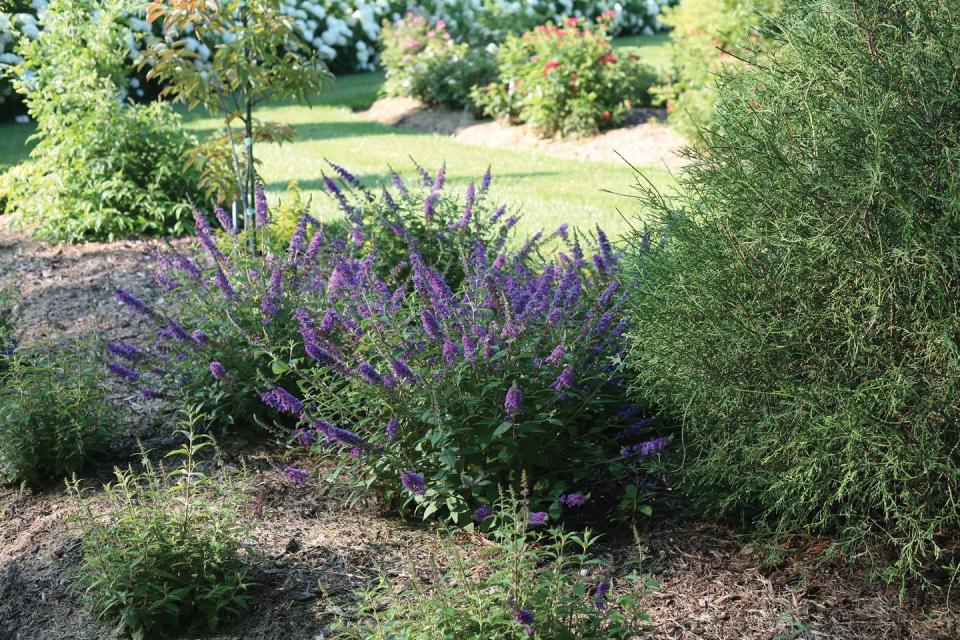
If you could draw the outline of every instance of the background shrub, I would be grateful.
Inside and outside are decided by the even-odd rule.
[[[79,470],[92,459],[104,451],[108,432],[117,420],[117,412],[107,400],[108,390],[104,381],[102,361],[92,357],[83,345],[63,345],[50,351],[19,352],[8,355],[0,354],[0,479],[5,483],[23,483],[34,486],[57,482]],[[0,325],[0,343],[3,343],[3,329]]]
[[[589,134],[619,124],[632,107],[650,104],[649,89],[655,79],[655,73],[633,56],[623,59],[614,54],[608,30],[609,18],[603,18],[595,25],[583,24],[572,18],[559,26],[549,23],[521,36],[509,36],[497,53],[498,81],[474,89],[470,97],[485,114],[529,124],[545,137]]]
[[[76,573],[90,607],[98,617],[118,621],[137,638],[169,638],[172,633],[202,629],[213,631],[226,616],[246,610],[247,570],[240,561],[241,546],[248,532],[244,522],[250,505],[243,492],[242,479],[228,473],[218,464],[216,477],[203,474],[197,454],[215,444],[209,436],[194,434],[191,421],[185,431],[177,432],[185,438],[184,446],[167,454],[166,458],[178,457],[180,465],[157,466],[142,452],[142,473],[117,468],[115,483],[105,486],[107,509],[101,512],[75,481],[72,487],[80,503],[76,521],[81,533],[81,562]]]
[[[783,0],[685,0],[678,4],[665,9],[662,21],[672,28],[671,36],[673,65],[673,77],[655,90],[656,96],[666,102],[670,122],[693,141],[698,141],[701,128],[716,125],[715,103],[718,95],[718,79],[725,71],[741,66],[744,60],[753,60],[757,52],[772,45],[775,42],[763,36],[764,16],[771,16],[779,12]]]
[[[662,28],[659,20],[661,9],[675,3],[675,0],[540,0],[520,4],[506,0],[470,0],[459,2],[444,0],[395,0],[371,2],[364,0],[286,0],[280,4],[283,12],[295,21],[298,34],[334,72],[343,73],[375,69],[378,64],[383,23],[399,20],[411,9],[415,9],[433,21],[444,20],[456,40],[484,46],[492,42],[499,42],[509,33],[519,33],[549,20],[561,20],[567,16],[593,18],[605,12],[613,12],[615,34],[651,34]],[[129,57],[124,88],[135,98],[150,97],[156,88],[144,81],[143,74],[136,71],[135,63],[157,33],[144,19],[142,7],[131,6],[118,16]],[[48,0],[17,0],[10,3],[6,13],[0,10],[0,66],[21,62],[14,43],[14,32],[36,38],[44,27],[36,18],[48,5]],[[0,78],[0,119],[25,111],[19,97],[4,78]],[[210,49],[187,33],[186,45],[201,65],[210,58]]]
[[[93,5],[86,0],[54,0],[43,15],[43,37],[23,42],[23,74],[14,84],[26,97],[30,112],[39,124],[29,166],[15,174],[6,194],[8,211],[14,211],[41,236],[72,241],[84,239],[110,239],[123,235],[143,233],[157,234],[182,233],[189,228],[189,210],[184,200],[195,195],[196,174],[183,168],[184,160],[196,141],[182,130],[179,117],[164,102],[138,107],[121,102],[118,96],[124,69],[118,30],[114,19],[123,2],[110,2],[98,13],[92,13]]]
[[[401,593],[385,580],[360,596],[361,623],[337,623],[334,628],[337,637],[403,640],[417,638],[481,638],[493,640],[512,640],[525,637],[549,639],[634,639],[651,619],[639,610],[636,594],[637,575],[631,574],[614,584],[591,550],[597,539],[589,530],[580,535],[553,528],[545,532],[531,523],[531,514],[524,503],[511,495],[498,503],[498,515],[480,519],[485,522],[499,518],[488,534],[493,546],[482,551],[466,550],[448,540],[442,548],[444,563],[450,567],[442,572],[435,566],[425,586],[417,578]]]
[[[384,27],[382,63],[386,73],[384,91],[387,95],[411,97],[430,105],[444,105],[452,107],[463,107],[469,104],[468,95],[475,84],[485,84],[495,77],[494,59],[486,49],[472,46],[466,42],[455,42],[441,19],[433,25],[420,15],[411,13],[392,25]]]
[[[960,361],[955,343],[960,327],[957,267],[960,189],[955,148],[960,135],[960,96],[952,83],[960,36],[960,14],[953,2],[820,0],[776,23],[780,50],[770,63],[726,80],[717,109],[718,127],[681,181],[681,195],[674,201],[646,194],[657,219],[651,241],[637,235],[632,265],[631,339],[639,394],[685,420],[686,460],[675,471],[681,487],[707,512],[758,515],[780,531],[827,531],[836,534],[838,549],[857,559],[885,547],[892,551],[887,577],[916,574],[925,566],[948,566],[960,523],[957,501],[960,478],[960,422],[956,402]]]

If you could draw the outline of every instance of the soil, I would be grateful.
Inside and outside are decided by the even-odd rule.
[[[600,553],[618,576],[636,569],[658,584],[641,601],[656,626],[646,639],[755,639],[759,640],[920,638],[945,640],[960,637],[960,618],[937,593],[924,599],[909,590],[904,598],[839,564],[816,563],[822,540],[780,547],[759,547],[746,542],[732,529],[719,524],[649,520],[637,544],[627,535],[611,530]],[[282,480],[285,453],[265,443],[231,442],[225,456],[230,464],[245,464],[251,472],[251,491],[260,505],[251,541],[255,587],[250,613],[210,637],[220,640],[329,639],[330,622],[353,614],[354,592],[386,573],[401,584],[426,578],[425,568],[443,560],[435,532],[425,526],[401,520],[369,502],[355,502],[330,482],[299,489]],[[18,337],[25,343],[62,333],[75,336],[131,337],[142,330],[115,303],[112,290],[119,285],[147,298],[160,295],[150,276],[150,251],[157,241],[140,240],[78,246],[52,245],[33,241],[5,228],[0,218],[0,287],[15,282],[22,296],[15,313]],[[76,506],[66,489],[55,486],[42,492],[0,487],[0,640],[96,639],[122,637],[115,629],[93,619],[83,606],[71,574],[78,561],[77,534],[69,519]],[[136,423],[126,425],[112,459],[88,471],[82,479],[97,500],[113,465],[126,465],[134,452],[133,435],[158,450],[170,441],[170,415],[163,407],[145,406],[137,409]],[[463,534],[458,541],[468,547],[482,540]],[[297,459],[292,463],[307,467],[311,462]]]
[[[634,109],[623,126],[586,138],[557,140],[540,138],[533,130],[524,126],[515,126],[501,120],[478,119],[466,111],[456,111],[440,107],[428,107],[416,100],[408,98],[385,98],[377,101],[361,115],[385,125],[411,128],[418,131],[445,135],[469,144],[516,149],[530,149],[555,157],[594,161],[621,162],[625,160],[636,166],[657,167],[677,170],[686,164],[686,159],[679,153],[686,143],[683,137],[665,124],[665,111],[657,109]]]

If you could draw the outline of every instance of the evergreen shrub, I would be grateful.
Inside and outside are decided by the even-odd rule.
[[[630,335],[636,392],[684,421],[685,454],[674,471],[680,487],[706,512],[759,517],[781,532],[828,532],[837,536],[835,549],[852,560],[885,556],[886,578],[916,575],[925,567],[950,566],[960,524],[960,410],[956,401],[960,387],[960,235],[960,96],[954,75],[960,61],[960,6],[951,0],[816,0],[775,22],[778,53],[767,63],[727,78],[717,106],[718,126],[680,180],[680,196],[668,200],[646,189],[644,198],[653,212],[652,227],[632,237]]]

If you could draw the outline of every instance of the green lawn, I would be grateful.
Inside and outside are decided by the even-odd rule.
[[[286,198],[288,182],[297,181],[303,190],[313,196],[314,206],[320,215],[333,213],[333,203],[321,190],[322,172],[329,172],[324,159],[341,164],[369,183],[386,180],[389,165],[406,175],[415,173],[411,157],[434,172],[445,161],[450,188],[463,188],[469,180],[478,180],[489,164],[494,171],[493,197],[526,214],[520,228],[527,232],[542,228],[549,230],[564,222],[586,227],[599,224],[615,235],[627,227],[618,210],[631,218],[638,210],[633,199],[614,194],[627,192],[634,179],[632,170],[623,163],[604,163],[559,159],[539,152],[495,148],[466,144],[438,135],[430,135],[371,123],[354,112],[375,100],[383,80],[383,73],[367,73],[339,77],[336,89],[319,97],[311,107],[287,104],[264,107],[254,114],[261,119],[290,123],[297,128],[297,139],[288,145],[261,145],[256,152],[263,162],[261,173],[272,198]],[[24,159],[29,151],[24,142],[33,130],[32,125],[0,125],[0,171]],[[650,60],[656,66],[669,64],[665,36],[620,39],[617,44]],[[219,124],[216,119],[196,114],[187,114],[187,126],[201,135],[214,130]],[[653,183],[665,187],[672,180],[663,168],[652,167],[643,169]]]

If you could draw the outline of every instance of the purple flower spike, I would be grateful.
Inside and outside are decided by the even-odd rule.
[[[609,582],[604,581],[596,585],[594,589],[594,595],[595,605],[598,610],[604,610],[606,607],[605,597],[609,590],[610,586]]]
[[[435,315],[427,310],[423,310],[420,315],[423,328],[426,334],[433,340],[439,340],[443,338],[443,332]]]
[[[620,452],[623,458],[632,457],[645,458],[660,452],[664,450],[669,445],[669,438],[665,435],[648,441],[631,446],[623,447]]]
[[[309,472],[288,465],[283,471],[285,478],[290,482],[299,487],[304,487],[310,476]]]
[[[446,174],[446,169],[445,164],[439,170],[433,183],[432,189],[434,192],[438,192],[442,190],[445,186]]]
[[[518,609],[514,614],[514,620],[518,623],[524,625],[531,626],[535,623],[535,619],[534,614],[530,611],[526,609]]]
[[[426,487],[424,478],[419,474],[413,471],[403,471],[401,475],[401,483],[407,490],[416,495],[422,495],[425,493]]]
[[[399,436],[399,422],[396,417],[392,417],[388,423],[386,427],[386,432],[387,440],[391,442],[396,441]]]
[[[213,377],[218,380],[224,380],[228,378],[228,375],[225,368],[223,364],[217,361],[214,361],[209,364],[209,369]]]
[[[553,389],[559,392],[569,389],[573,386],[574,379],[572,367],[567,365],[562,372],[551,385]]]
[[[483,176],[481,181],[480,192],[482,194],[486,194],[491,184],[492,178],[491,168],[489,164]]]
[[[140,377],[140,373],[125,366],[114,363],[111,363],[107,366],[109,371],[118,377],[131,381],[137,381]]]
[[[108,342],[106,345],[106,350],[113,355],[132,362],[140,360],[145,354],[136,346],[122,342]]]
[[[547,525],[549,520],[549,515],[545,512],[534,512],[529,514],[529,518],[530,528],[539,528]]]
[[[269,224],[269,210],[264,190],[262,184],[257,184],[255,188],[255,228],[259,229]]]
[[[458,359],[458,351],[455,343],[448,339],[443,341],[442,354],[444,361],[448,364],[453,364]]]
[[[132,294],[121,288],[117,288],[115,293],[120,302],[140,313],[151,318],[156,318],[157,316],[156,312],[147,304]]]
[[[365,362],[358,366],[358,373],[368,384],[375,385],[382,385],[384,381],[382,376],[373,366]]]
[[[224,270],[217,265],[215,280],[216,285],[227,299],[231,300],[235,298],[236,294]]]
[[[213,238],[213,231],[204,215],[198,209],[194,208],[193,212],[195,224],[195,229],[196,235],[202,246],[203,246],[215,261],[221,262],[226,260],[226,257],[218,248]]]
[[[307,447],[311,446],[313,444],[315,437],[313,431],[305,429],[298,429],[294,435],[296,441],[300,446]]]
[[[415,382],[419,380],[419,376],[414,372],[402,358],[398,358],[391,362],[391,368],[398,379],[407,382]]]
[[[215,205],[214,210],[215,214],[223,230],[232,235],[236,235],[237,231],[234,225],[230,214],[222,208]]]
[[[424,216],[428,221],[432,216],[436,201],[439,195],[438,192],[435,191],[430,193],[424,202],[423,209]]]
[[[546,362],[551,364],[555,366],[559,365],[565,354],[566,350],[562,343],[556,346],[551,353],[546,359]]]
[[[508,391],[506,395],[504,406],[507,414],[511,419],[520,413],[522,407],[523,397],[523,393],[517,384],[513,383]]]
[[[474,521],[480,523],[491,517],[495,515],[495,511],[490,507],[486,505],[482,505],[475,509],[472,515]]]
[[[273,409],[279,412],[295,415],[299,415],[303,410],[303,405],[301,401],[290,393],[281,387],[275,387],[273,390],[265,393],[261,396],[263,402]]]
[[[572,493],[563,495],[559,498],[559,502],[567,508],[577,508],[583,506],[587,500],[586,495],[581,492]]]
[[[283,287],[283,274],[281,268],[274,268],[272,272],[268,288],[262,299],[261,304],[262,324],[269,324],[278,311],[282,297]]]

